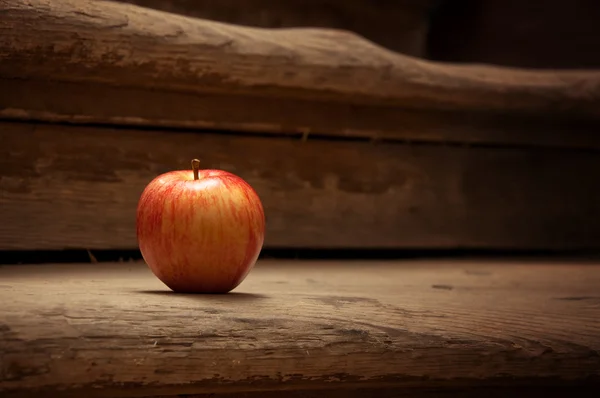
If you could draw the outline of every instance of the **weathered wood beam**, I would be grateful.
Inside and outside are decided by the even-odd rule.
[[[495,68],[484,66],[459,66],[432,63],[387,51],[349,32],[320,29],[302,29],[272,30],[238,26],[190,18],[126,4],[88,0],[4,0],[0,9],[3,14],[0,48],[4,54],[0,73],[7,78],[42,78],[50,80],[83,81],[200,93],[213,90],[232,92],[236,91],[349,101],[353,103],[372,102],[416,108],[463,109],[480,110],[558,112],[569,110],[600,117],[600,73],[584,71],[546,72]]]
[[[289,29],[275,30],[244,27],[190,18],[126,4],[86,0],[0,0],[0,117],[10,119],[229,129],[244,131],[296,132],[416,140],[554,145],[600,146],[595,138],[600,115],[600,73],[596,71],[542,71],[433,63],[388,51],[352,33],[326,29]]]
[[[0,123],[0,249],[62,249],[66,248],[133,249],[137,247],[135,232],[135,210],[139,196],[147,183],[159,173],[189,167],[190,158],[199,157],[206,168],[220,168],[239,174],[253,185],[264,202],[267,220],[266,247],[354,248],[485,248],[508,249],[600,249],[600,157],[596,152],[546,149],[465,147],[436,145],[378,144],[358,142],[265,137],[221,134],[193,134],[184,132],[131,130],[21,123]]]
[[[115,125],[135,126],[140,128],[155,127],[201,130],[247,132],[306,137],[342,137],[366,139],[375,141],[426,142],[450,144],[539,146],[569,148],[600,149],[599,122],[592,120],[582,120],[550,114],[538,117],[517,116],[513,114],[461,111],[442,111],[406,109],[390,106],[358,106],[350,103],[316,101],[305,99],[214,93],[198,94],[163,91],[95,84],[36,80],[0,79],[0,109],[0,114],[7,120],[58,122],[77,124]]]

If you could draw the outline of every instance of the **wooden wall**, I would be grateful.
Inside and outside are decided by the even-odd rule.
[[[118,3],[86,0],[0,2],[0,141],[0,249],[135,248],[134,209],[143,186],[160,172],[187,167],[192,156],[201,158],[204,165],[237,172],[255,186],[266,205],[268,228],[266,247],[465,248],[576,249],[600,247],[600,156],[600,74],[596,71],[541,71],[484,66],[440,64],[388,51],[350,32],[316,29],[273,30],[222,24]]]
[[[458,248],[578,249],[598,247],[600,234],[600,157],[597,152],[535,148],[498,148],[433,145],[381,144],[310,139],[304,142],[299,139],[225,135],[216,133],[128,130],[102,128],[4,123],[0,125],[0,138],[5,145],[0,150],[0,166],[3,171],[0,217],[0,241],[3,248],[15,249],[108,248],[135,248],[135,208],[142,190],[155,175],[174,169],[187,168],[192,157],[202,158],[204,167],[226,169],[242,176],[256,188],[264,203],[267,217],[267,247],[359,247]]]

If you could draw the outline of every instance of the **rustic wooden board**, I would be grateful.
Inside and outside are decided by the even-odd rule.
[[[500,149],[354,142],[173,132],[125,130],[72,126],[0,123],[0,249],[62,249],[66,248],[133,249],[137,247],[135,232],[135,210],[139,196],[148,182],[160,173],[175,169],[189,168],[190,159],[199,157],[206,168],[221,168],[240,175],[256,188],[264,204],[267,221],[266,247],[353,248],[482,248],[505,249],[598,249],[600,245],[600,159],[596,152],[506,148]]]
[[[600,73],[596,71],[541,71],[498,68],[478,65],[462,66],[429,62],[388,51],[352,33],[325,29],[291,29],[273,30],[238,26],[190,18],[126,4],[86,0],[0,1],[0,117],[7,119],[58,121],[126,125],[231,129],[239,131],[256,131],[413,140],[580,146],[600,146],[597,130],[600,117]]]
[[[0,314],[0,395],[6,398],[17,396],[135,396],[246,391],[324,389],[319,396],[330,396],[325,389],[346,390],[352,388],[389,388],[385,396],[419,396],[431,389],[439,393],[452,388],[482,387],[498,393],[498,388],[514,388],[510,396],[532,396],[532,390],[590,383],[598,393],[600,370],[600,263],[473,261],[355,262],[260,262],[242,285],[230,295],[210,296],[177,295],[169,292],[142,263],[122,263],[0,267],[2,310]]]
[[[298,99],[210,93],[200,95],[118,87],[108,85],[10,79],[0,79],[0,113],[7,119],[26,121],[33,120],[85,124],[173,128],[193,130],[230,131],[306,137],[345,137],[353,139],[365,139],[383,142],[431,142],[435,143],[507,146],[522,146],[600,149],[599,122],[565,117],[549,113],[540,118],[512,114],[463,111],[459,112],[405,109],[391,106],[365,106],[342,102],[327,102]]]
[[[4,0],[0,4],[3,15],[0,46],[3,56],[0,72],[2,77],[94,82],[198,93],[215,90],[304,97],[418,107],[449,109],[536,111],[570,111],[600,117],[600,73],[596,71],[539,71],[497,68],[486,66],[459,66],[429,62],[388,51],[350,32],[324,29],[289,29],[273,30],[238,26],[191,18],[127,4],[89,0]],[[43,55],[45,63],[38,62]]]

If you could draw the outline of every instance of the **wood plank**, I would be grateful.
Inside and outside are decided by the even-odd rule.
[[[443,393],[454,388],[497,393],[510,387],[511,396],[539,396],[538,392],[562,387],[587,385],[598,393],[600,367],[600,262],[547,261],[436,261],[399,262],[261,262],[233,294],[212,296],[177,295],[169,292],[142,263],[89,265],[0,266],[1,282],[0,343],[2,358],[0,393],[5,398],[16,396],[136,396],[278,391],[313,390],[314,396],[329,396],[327,390],[337,389],[339,396],[362,396],[352,389],[388,388],[387,396],[421,396],[424,391]]]
[[[538,71],[432,63],[385,50],[350,32],[324,29],[286,29],[276,30],[246,27],[190,18],[127,4],[89,0],[19,0],[0,2],[3,15],[0,47],[4,60],[0,68],[3,77],[95,82],[201,93],[213,90],[237,91],[286,96],[313,97],[348,100],[351,96],[353,102],[380,102],[415,107],[451,109],[537,111],[573,111],[600,117],[600,73],[596,71]],[[42,54],[46,57],[44,63],[37,62]]]
[[[0,249],[62,249],[66,248],[133,249],[137,247],[135,235],[135,209],[142,190],[159,173],[189,167],[190,159],[199,157],[206,168],[221,168],[240,175],[256,188],[264,204],[267,220],[266,248],[471,248],[506,249],[596,249],[600,246],[600,157],[593,151],[559,151],[547,149],[496,148],[393,144],[246,136],[199,133],[129,130],[40,124],[0,123],[0,245]]]
[[[546,147],[600,149],[599,123],[592,120],[584,120],[552,114],[541,118],[497,112],[443,111],[406,109],[390,106],[370,106],[339,102],[328,102],[299,99],[213,93],[198,95],[187,93],[167,92],[97,84],[10,79],[0,79],[0,114],[7,120],[63,122],[74,124],[84,124],[174,128],[178,129],[245,132],[308,137],[344,137],[387,142],[428,142],[449,144],[541,146]]]
[[[600,75],[599,71],[543,71],[511,69],[477,65],[462,66],[429,62],[385,50],[359,36],[343,31],[320,29],[260,29],[189,18],[125,4],[87,0],[0,1],[0,87],[0,118],[9,119],[224,129],[329,135],[349,135],[373,138],[517,144],[600,146],[597,131],[600,115]]]

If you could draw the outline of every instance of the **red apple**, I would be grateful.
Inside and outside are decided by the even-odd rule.
[[[150,182],[141,195],[137,209],[137,232],[138,242],[143,258],[157,278],[175,292],[190,293],[225,293],[234,289],[244,280],[255,264],[263,245],[265,230],[265,219],[263,207],[259,197],[252,187],[240,177],[222,170],[199,169],[199,160],[193,159],[191,170],[177,170],[160,175]]]

